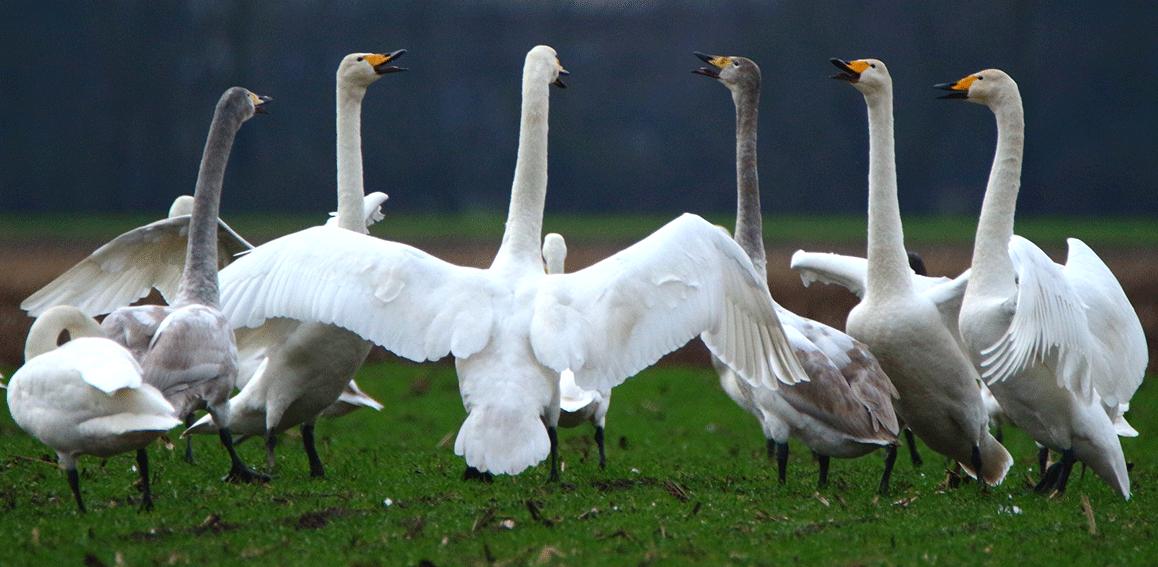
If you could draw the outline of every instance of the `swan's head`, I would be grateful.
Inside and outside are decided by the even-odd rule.
[[[526,56],[524,71],[525,79],[535,84],[540,80],[546,83],[562,88],[567,88],[560,78],[569,74],[561,65],[554,49],[545,45],[540,45],[531,49]]]
[[[831,78],[848,82],[864,94],[868,94],[887,90],[891,90],[891,78],[884,63],[876,59],[860,59],[847,62],[833,57],[830,62],[842,71]]]
[[[951,99],[960,99],[990,106],[1005,100],[1013,94],[1020,98],[1016,82],[1006,73],[997,69],[988,69],[970,75],[955,82],[935,85],[935,88],[950,91],[938,98]]]
[[[407,70],[408,69],[391,64],[407,52],[403,49],[386,54],[370,53],[352,53],[344,57],[338,68],[337,75],[338,82],[365,88],[385,74]]]
[[[564,273],[564,265],[567,252],[565,241],[563,237],[557,233],[549,233],[544,238],[542,252],[546,265],[546,270],[548,274],[559,274]]]
[[[733,56],[716,56],[708,55],[698,52],[694,52],[695,55],[710,66],[697,69],[692,72],[716,79],[733,91],[754,89],[758,91],[761,79],[760,69],[754,61],[743,57]]]
[[[241,87],[232,87],[225,92],[219,100],[217,107],[217,113],[227,112],[237,117],[240,122],[244,122],[256,114],[267,114],[266,105],[273,100],[269,97],[261,96]]]
[[[190,215],[193,209],[194,199],[192,196],[186,195],[181,195],[176,198],[172,204],[168,214],[168,218],[174,218],[180,216]]]

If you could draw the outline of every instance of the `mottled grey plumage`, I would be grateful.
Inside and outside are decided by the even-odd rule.
[[[737,378],[725,365],[716,362],[723,388],[735,401],[759,419],[778,461],[780,481],[785,481],[788,436],[797,437],[820,457],[820,485],[826,484],[828,457],[852,458],[861,456],[884,446],[890,448],[879,490],[886,491],[895,453],[899,425],[891,403],[897,392],[867,347],[838,330],[796,315],[777,305],[777,313],[795,354],[811,380],[790,385],[780,384],[779,390],[757,387]],[[757,168],[757,128],[761,73],[755,62],[743,57],[715,57],[696,53],[698,57],[713,67],[696,71],[718,80],[732,92],[736,110],[737,211],[734,238],[760,272],[766,273],[766,260],[762,232],[762,219]]]
[[[219,311],[217,223],[224,172],[235,135],[242,123],[258,112],[264,100],[238,86],[225,91],[218,102],[200,165],[190,222],[185,264],[176,297],[168,307],[150,306],[125,307],[114,311],[101,324],[108,336],[139,356],[145,382],[159,389],[174,407],[179,417],[200,409],[206,409],[221,426],[220,438],[230,455],[231,469],[226,480],[252,481],[261,477],[244,467],[234,450],[228,426],[229,401],[238,369],[237,350],[232,329]]]

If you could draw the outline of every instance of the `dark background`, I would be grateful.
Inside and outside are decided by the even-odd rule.
[[[404,0],[399,2],[223,0],[145,2],[125,0],[94,2],[3,2],[0,18],[0,211],[164,212],[175,195],[191,192],[213,105],[223,90],[236,84],[275,99],[271,115],[248,122],[239,136],[228,172],[222,215],[245,212],[314,212],[334,209],[334,71],[346,52],[409,50],[400,63],[412,71],[386,77],[371,87],[365,101],[363,135],[367,190],[388,191],[390,212],[506,211],[514,162],[523,56],[534,44],[551,44],[570,73],[567,90],[552,90],[548,212],[728,212],[734,209],[734,113],[726,88],[689,72],[701,64],[691,51],[750,56],[763,70],[760,161],[765,213],[863,213],[865,207],[867,134],[863,97],[851,87],[832,80],[829,58],[879,58],[888,65],[894,81],[900,194],[904,213],[973,214],[978,210],[996,138],[993,117],[983,106],[937,99],[933,86],[991,66],[1004,69],[1019,82],[1027,113],[1026,155],[1019,214],[1154,215],[1158,209],[1158,117],[1152,100],[1158,95],[1158,5],[1143,1],[892,2],[755,0],[598,2]]]

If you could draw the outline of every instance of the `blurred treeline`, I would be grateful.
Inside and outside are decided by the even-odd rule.
[[[505,211],[516,149],[522,59],[529,48],[542,42],[557,48],[569,88],[551,91],[550,212],[727,212],[734,207],[734,113],[726,89],[690,72],[702,64],[691,51],[749,56],[763,67],[759,170],[767,213],[860,213],[865,208],[867,136],[863,98],[850,86],[826,78],[835,71],[827,59],[873,57],[885,60],[894,79],[898,164],[904,213],[969,214],[978,210],[996,136],[991,112],[973,104],[937,100],[933,86],[987,67],[1001,67],[1018,80],[1027,110],[1026,154],[1020,214],[1154,215],[1158,208],[1158,113],[1152,100],[1158,90],[1158,5],[1143,0],[1103,3],[1080,0],[975,2],[904,0],[894,2],[727,0],[713,1],[574,1],[457,0],[344,1],[110,0],[89,2],[5,1],[0,14],[0,210],[17,211],[163,212],[174,196],[191,191],[213,105],[223,89],[236,84],[274,98],[270,116],[253,119],[238,136],[227,178],[223,212],[331,211],[334,204],[334,73],[341,57],[351,51],[410,51],[399,63],[411,69],[373,84],[363,106],[363,141],[367,189],[387,191],[389,211]]]

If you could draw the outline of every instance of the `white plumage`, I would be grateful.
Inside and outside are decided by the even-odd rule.
[[[979,394],[977,372],[962,349],[946,316],[944,302],[916,288],[905,248],[897,194],[892,115],[892,82],[884,63],[873,58],[846,62],[836,59],[832,61],[842,72],[833,77],[849,82],[864,95],[868,111],[870,137],[868,239],[863,299],[849,314],[845,331],[869,346],[901,396],[895,404],[898,417],[932,449],[959,462],[967,471],[990,484],[1000,484],[1012,463],[1010,454],[987,430],[988,420]],[[948,281],[937,288],[955,285]]]
[[[995,114],[998,132],[997,146],[978,225],[969,282],[960,309],[961,338],[993,394],[1011,420],[1043,446],[1062,453],[1062,460],[1043,475],[1038,491],[1064,490],[1074,461],[1084,462],[1128,500],[1131,493],[1126,464],[1112,416],[1129,400],[1141,382],[1149,359],[1143,330],[1119,283],[1098,256],[1080,240],[1069,239],[1069,256],[1064,266],[1056,264],[1032,242],[1012,234],[1024,142],[1024,114],[1019,91],[1014,80],[1001,70],[989,69],[939,87],[951,92],[944,98],[956,98],[987,105]]]
[[[693,215],[683,215],[639,243],[587,269],[563,275],[545,275],[539,246],[546,189],[548,88],[562,72],[553,49],[540,45],[529,52],[525,64],[520,141],[509,214],[501,247],[489,270],[454,266],[414,248],[350,232],[315,228],[273,241],[234,263],[240,275],[225,287],[225,308],[234,324],[255,326],[273,316],[341,325],[411,360],[424,361],[454,355],[467,416],[454,445],[470,467],[489,473],[516,474],[551,455],[559,408],[558,373],[571,368],[579,385],[587,389],[611,388],[697,335],[716,353],[752,381],[807,380],[784,340],[767,289],[743,252],[722,230]]]
[[[142,448],[179,423],[172,407],[157,389],[143,382],[141,367],[128,350],[104,337],[97,323],[74,307],[58,306],[44,311],[33,324],[26,342],[26,362],[12,377],[8,385],[7,402],[14,421],[24,430],[57,452],[60,467],[65,470],[79,509],[85,511],[80,492],[76,458],[80,455],[106,457],[137,449],[138,465],[144,488],[142,509],[152,508],[147,461]],[[57,348],[56,341],[62,330],[68,330],[71,340]]]
[[[575,381],[574,373],[565,369],[559,377],[560,408],[559,427],[573,428],[589,422],[595,429],[593,437],[599,451],[599,465],[602,470],[606,463],[604,436],[605,436],[606,416],[610,406],[611,390],[590,390],[581,388]],[[564,238],[559,233],[550,233],[544,237],[542,253],[547,274],[563,274],[567,250]]]

